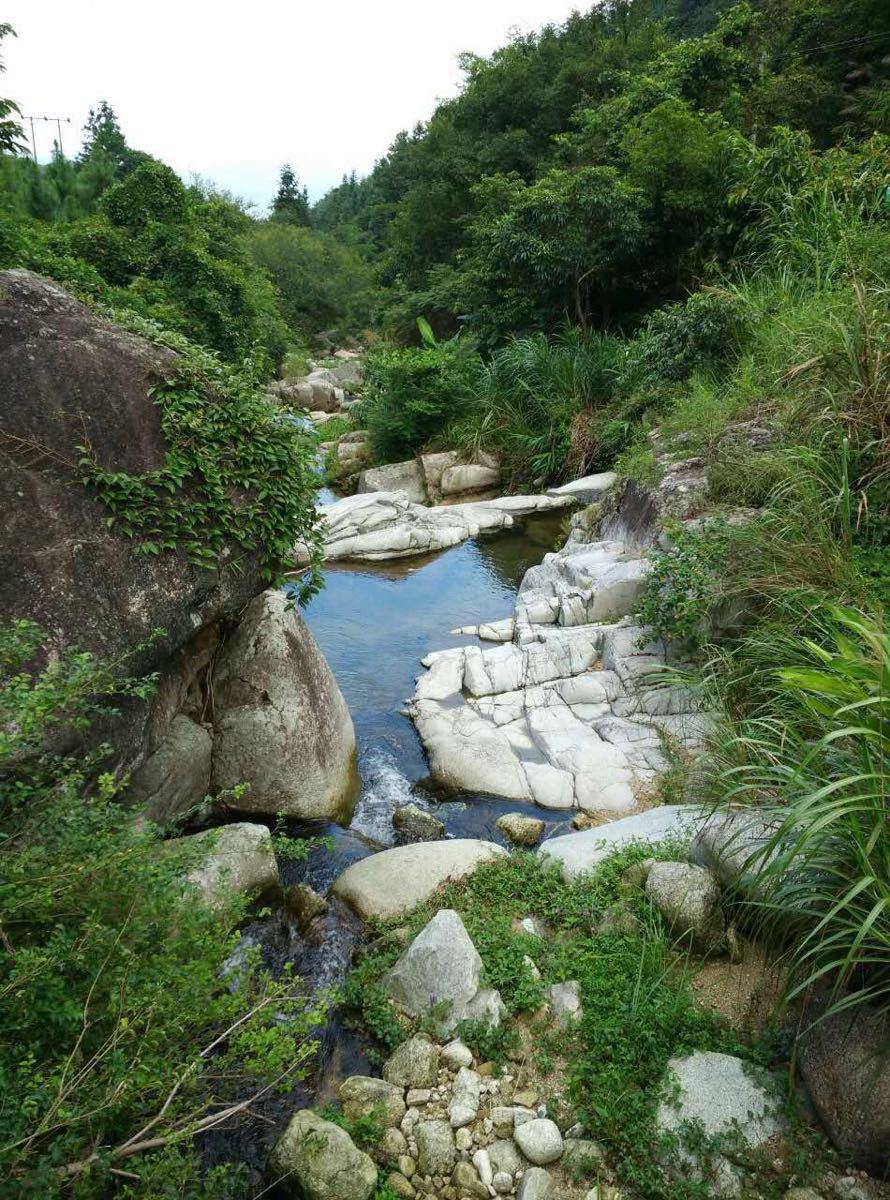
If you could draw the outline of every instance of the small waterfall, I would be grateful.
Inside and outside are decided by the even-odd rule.
[[[365,782],[350,829],[383,845],[390,848],[396,840],[392,820],[395,809],[412,802],[422,809],[428,810],[430,806],[415,790],[413,785],[399,768],[393,756],[385,750],[376,747],[368,753],[361,766]]]

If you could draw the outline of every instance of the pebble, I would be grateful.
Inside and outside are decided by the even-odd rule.
[[[467,1127],[458,1128],[455,1134],[455,1142],[456,1148],[460,1151],[469,1151],[473,1144],[473,1132]]]
[[[482,1183],[487,1187],[492,1186],[493,1180],[493,1174],[490,1160],[487,1150],[481,1149],[474,1153],[472,1160],[473,1164],[476,1168]]]
[[[405,1178],[410,1180],[416,1174],[416,1161],[409,1155],[401,1155],[398,1159],[398,1167],[400,1172]]]
[[[432,1093],[430,1089],[415,1089],[408,1090],[406,1100],[409,1109],[422,1105],[426,1105],[430,1100]]]
[[[489,1061],[479,1065],[476,1070],[479,1075],[483,1077],[489,1077],[493,1074],[494,1064]]]
[[[529,1109],[534,1109],[537,1105],[539,1097],[537,1093],[530,1089],[525,1089],[514,1093],[513,1099],[516,1105]]]
[[[508,1194],[513,1188],[513,1178],[508,1172],[498,1172],[493,1177],[493,1186],[496,1192],[502,1195]]]

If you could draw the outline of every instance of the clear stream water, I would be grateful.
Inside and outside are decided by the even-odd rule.
[[[433,556],[382,564],[327,568],[325,588],[303,613],[346,699],[356,730],[362,790],[349,829],[329,823],[292,823],[289,833],[297,838],[324,835],[328,845],[319,845],[301,862],[280,862],[283,886],[305,881],[323,893],[348,864],[395,844],[391,817],[397,807],[412,802],[432,811],[446,824],[446,836],[482,838],[504,842],[494,823],[506,811],[524,811],[546,819],[546,837],[568,829],[568,822],[529,805],[476,794],[448,794],[424,785],[429,771],[414,725],[402,712],[428,652],[475,641],[450,634],[453,628],[510,616],[521,576],[558,543],[562,517],[531,518],[513,530],[469,541]],[[216,1131],[203,1140],[208,1162],[247,1162],[258,1180],[272,1139],[289,1114],[307,1104],[323,1104],[335,1098],[338,1084],[346,1075],[372,1073],[360,1034],[343,1026],[336,1009],[326,1027],[316,1032],[321,1045],[312,1079],[296,1086],[287,1096],[270,1097],[259,1106],[256,1115],[233,1129]],[[304,937],[283,910],[252,922],[243,930],[245,942],[262,947],[264,961],[275,973],[287,961],[311,993],[343,984],[362,933],[360,923],[336,900],[326,915],[315,920]],[[321,504],[334,498],[323,489]]]

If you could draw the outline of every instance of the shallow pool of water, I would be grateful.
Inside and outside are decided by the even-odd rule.
[[[309,605],[304,615],[343,692],[355,726],[363,788],[350,829],[380,845],[393,844],[392,815],[395,808],[412,801],[429,808],[434,802],[428,790],[417,786],[428,774],[426,759],[412,723],[403,713],[406,700],[413,694],[415,677],[422,672],[421,659],[431,651],[476,641],[451,634],[455,628],[510,616],[521,576],[559,542],[562,517],[533,518],[511,531],[463,543],[437,555],[382,564],[327,568],[325,588]],[[542,812],[532,806],[475,795],[460,795],[434,806],[452,836],[493,837],[500,841],[494,822],[505,810]],[[337,843],[352,859],[366,852],[354,840],[337,836]],[[548,831],[561,822],[548,820]]]

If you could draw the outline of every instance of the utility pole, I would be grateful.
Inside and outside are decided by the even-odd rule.
[[[64,157],[62,138],[62,123],[71,124],[71,118],[63,116],[29,115],[23,115],[24,119],[29,121],[31,130],[32,153],[33,161],[37,162],[36,140],[35,133],[35,121],[42,121],[48,123],[55,123],[57,126],[57,140],[60,154]]]

